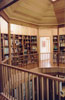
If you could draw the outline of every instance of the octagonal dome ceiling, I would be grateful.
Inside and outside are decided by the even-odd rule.
[[[14,4],[10,6],[4,10],[6,14],[7,14],[9,18],[14,19],[25,22],[30,23],[37,25],[56,25],[59,23],[57,22],[61,23],[60,22],[59,20],[58,22],[58,18],[60,20],[59,18],[59,15],[58,10],[61,9],[61,10],[65,8],[64,4],[65,0],[58,0],[57,2],[53,3],[49,0],[20,0]],[[63,19],[64,15],[64,13],[63,11],[63,18],[62,16],[63,21],[65,20]],[[59,5],[60,4],[62,5]],[[60,15],[61,17],[61,14]]]

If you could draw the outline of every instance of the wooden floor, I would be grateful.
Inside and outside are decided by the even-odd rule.
[[[0,93],[0,100],[9,100],[7,99],[2,95]]]
[[[20,65],[19,67],[26,69],[33,69],[38,67],[40,65],[36,63],[32,63],[34,64],[28,64],[24,66],[21,67]]]
[[[55,68],[59,66],[55,63],[49,61],[49,60],[47,61],[40,61],[39,66],[41,68],[54,68],[55,66]],[[65,67],[65,64],[61,64],[60,62],[59,67]]]
[[[53,63],[49,61],[40,61],[38,65],[37,63],[35,64],[29,64],[23,67],[20,66],[21,68],[28,69],[41,68],[57,68],[58,67],[56,63]],[[59,64],[59,67],[65,67],[65,64]]]

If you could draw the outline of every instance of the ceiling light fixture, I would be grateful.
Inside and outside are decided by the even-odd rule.
[[[52,0],[50,1],[55,2],[57,0]]]

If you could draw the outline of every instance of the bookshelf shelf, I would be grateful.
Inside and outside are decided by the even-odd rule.
[[[38,59],[37,48],[37,36],[25,35],[20,35],[10,34],[10,38],[11,44],[10,48],[11,50],[11,59],[12,57],[11,61],[13,65],[19,66],[23,67],[21,66],[25,66],[29,64],[38,63]],[[1,46],[2,56],[2,60],[4,60],[4,59],[9,57],[9,42],[8,38],[9,40],[8,34],[1,34]]]
[[[65,55],[62,53],[65,53],[65,35],[60,35],[59,38],[60,43],[59,44],[60,49],[59,60],[60,63],[64,63],[65,59]],[[56,35],[57,36],[53,36],[53,53],[54,51],[53,57],[53,61],[57,62],[56,61],[57,59],[58,47],[58,36]]]
[[[9,43],[8,38],[8,34],[5,34],[1,33],[1,48],[2,56],[2,60],[4,60],[4,59],[9,57]]]
[[[11,40],[13,40],[12,43],[11,47],[13,49],[13,53],[12,54],[14,57],[12,60],[14,60],[12,61],[13,63],[12,63],[13,65],[18,65],[18,66],[25,66],[34,62],[34,61],[33,61],[35,59],[35,62],[38,62],[38,55],[36,54],[37,53],[37,36],[28,36],[28,35],[13,35],[13,36],[11,36]],[[33,56],[33,60],[31,54],[33,54],[33,55],[37,55],[37,56]],[[17,57],[16,57],[17,56]],[[37,58],[36,57],[37,57]],[[14,61],[14,62],[13,61]]]

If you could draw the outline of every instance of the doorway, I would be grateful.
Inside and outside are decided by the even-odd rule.
[[[40,37],[40,53],[50,53],[50,37]]]
[[[50,65],[50,37],[40,37],[40,60],[43,68],[44,65],[44,67],[48,65],[49,67]]]

